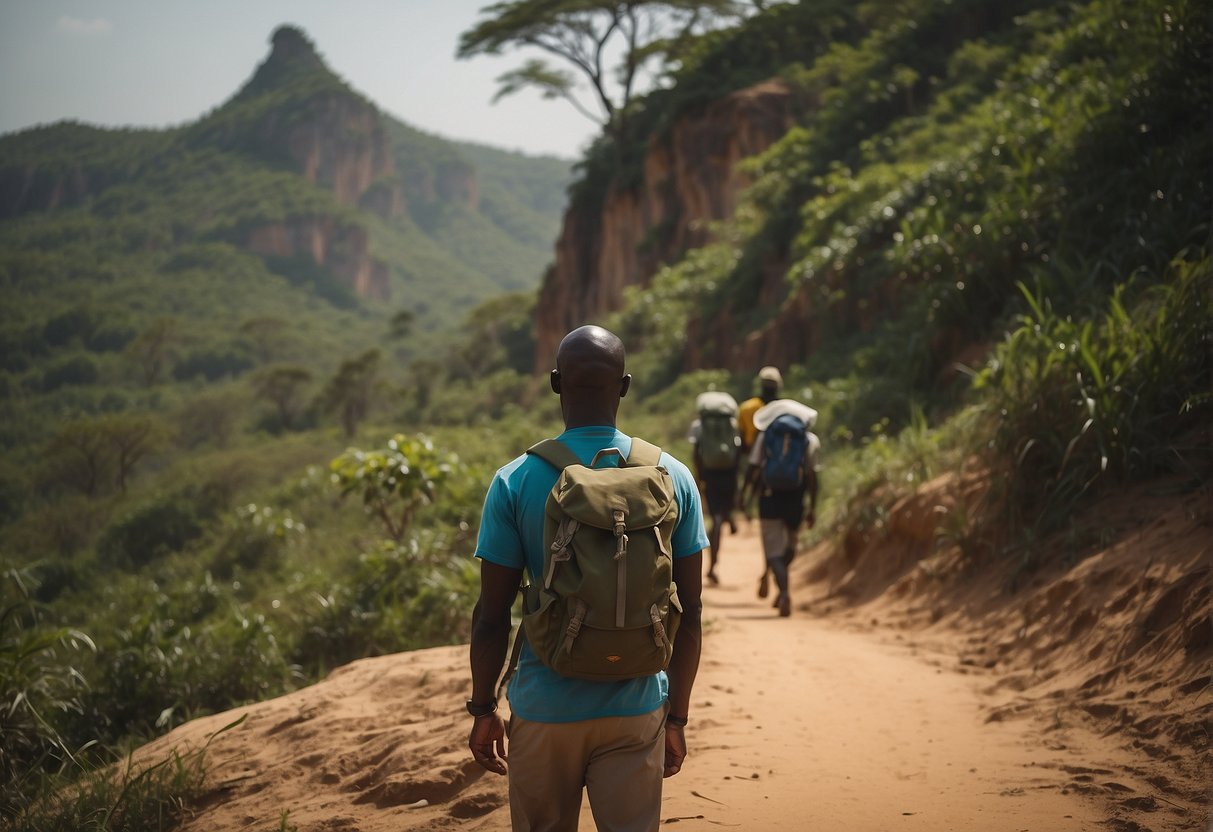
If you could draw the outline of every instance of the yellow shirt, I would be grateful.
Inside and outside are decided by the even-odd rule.
[[[738,412],[738,421],[743,450],[748,451],[753,445],[758,433],[754,423],[754,414],[766,403],[759,397],[755,396],[743,402],[740,406]]]

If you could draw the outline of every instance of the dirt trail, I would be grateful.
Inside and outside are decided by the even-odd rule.
[[[956,672],[956,657],[895,643],[895,633],[877,629],[847,629],[801,608],[810,598],[793,596],[798,610],[786,620],[754,596],[761,560],[757,538],[744,530],[725,539],[720,586],[705,589],[707,632],[688,736],[691,753],[681,774],[667,782],[662,818],[679,829],[812,830],[957,830],[1057,832],[1104,829],[1105,805],[1066,786],[1078,781],[1102,786],[1110,771],[1100,767],[1119,752],[1093,738],[1083,746],[1046,747],[1039,726],[1030,721],[986,722],[981,689],[989,680]],[[466,751],[467,718],[460,707],[467,690],[467,647],[450,647],[364,660],[340,668],[323,682],[282,697],[191,722],[145,748],[141,760],[161,759],[169,748],[195,745],[242,713],[248,717],[241,726],[217,738],[209,750],[214,788],[184,830],[278,829],[284,809],[298,832],[316,830],[509,829],[505,779],[482,772]],[[580,828],[594,829],[587,806]]]
[[[761,560],[759,541],[743,527],[737,536],[724,536],[720,586],[704,590],[709,630],[692,712],[691,755],[678,779],[668,783],[664,818],[686,818],[687,824],[722,824],[744,829],[947,830],[1094,830],[1103,818],[1098,806],[1063,790],[1073,760],[1039,746],[1024,724],[986,724],[978,680],[940,668],[939,657],[923,656],[910,647],[880,641],[871,633],[844,631],[802,609],[810,598],[793,596],[798,611],[785,620],[755,595]]]

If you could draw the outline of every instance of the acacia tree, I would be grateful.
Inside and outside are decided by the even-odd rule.
[[[66,464],[60,477],[63,482],[73,485],[90,498],[96,494],[111,465],[111,449],[107,436],[97,428],[96,420],[78,419],[63,426],[50,441],[47,456],[53,459],[60,459]]]
[[[161,375],[170,359],[173,345],[177,337],[178,322],[172,318],[157,318],[127,346],[126,353],[137,364],[143,383],[149,388],[159,383]]]
[[[369,413],[373,388],[382,356],[379,350],[373,348],[356,357],[344,361],[319,396],[318,403],[322,411],[338,413],[347,436],[352,438],[358,426]]]
[[[601,124],[606,132],[616,140],[625,134],[627,111],[634,94],[638,74],[649,60],[668,54],[671,48],[716,19],[743,14],[744,4],[729,0],[683,0],[610,2],[606,0],[513,0],[493,4],[481,10],[485,18],[461,34],[457,57],[468,58],[482,54],[499,54],[508,47],[535,47],[574,67],[575,73],[535,58],[500,76],[494,101],[528,87],[538,89],[545,99],[564,98],[587,117]],[[590,82],[597,110],[586,106],[576,95],[576,78],[578,73]],[[607,65],[618,54],[617,65]]]
[[[122,493],[126,493],[127,483],[135,466],[146,456],[157,448],[164,437],[165,432],[162,424],[154,416],[134,414],[114,414],[103,418],[99,427],[109,441],[117,468],[116,475],[116,483]]]
[[[77,488],[90,497],[97,494],[103,480],[112,472],[118,489],[124,493],[134,468],[145,456],[156,450],[164,436],[163,426],[156,417],[146,414],[118,413],[76,420],[63,426],[52,439],[48,448],[50,457],[58,457],[69,466],[61,472],[61,479]]]
[[[255,375],[252,382],[256,397],[266,399],[273,403],[276,409],[281,428],[287,430],[291,428],[303,403],[304,388],[312,381],[312,373],[304,367],[292,365],[280,365],[267,368]]]

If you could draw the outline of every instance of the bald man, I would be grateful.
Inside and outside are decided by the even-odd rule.
[[[541,663],[525,643],[507,692],[511,711],[508,753],[509,794],[513,830],[577,831],[583,789],[587,791],[598,830],[653,832],[660,822],[662,778],[677,774],[687,753],[684,731],[700,652],[702,556],[707,544],[696,483],[685,465],[663,452],[660,462],[673,478],[679,517],[672,536],[673,576],[684,609],[668,671],[625,681],[589,681],[562,676]],[[473,613],[471,644],[472,693],[466,707],[473,718],[468,744],[476,761],[492,773],[507,774],[506,727],[496,708],[495,686],[505,663],[511,625],[510,611],[525,570],[532,576],[543,574],[544,505],[560,471],[538,456],[523,454],[497,471],[486,496],[475,556],[480,560],[481,593]],[[615,427],[618,408],[630,385],[622,341],[604,328],[585,326],[571,332],[561,341],[549,384],[559,398],[565,431],[557,438],[587,466],[603,448],[616,448],[626,458],[633,440]]]

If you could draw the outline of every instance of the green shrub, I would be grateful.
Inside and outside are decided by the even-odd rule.
[[[351,448],[331,463],[332,480],[344,496],[355,492],[361,496],[366,513],[380,520],[391,537],[398,542],[403,540],[419,508],[434,503],[438,489],[459,464],[457,457],[444,451],[437,450],[428,438],[422,435],[410,438],[398,433],[389,440],[385,448],[367,452]]]
[[[116,625],[99,644],[89,675],[91,686],[83,705],[88,721],[75,727],[73,735],[81,740],[93,738],[109,744],[129,736],[152,736],[197,716],[278,695],[291,687],[299,673],[286,660],[274,622],[235,597],[236,590],[205,575],[196,581],[178,580],[168,592],[148,581],[124,585],[124,604],[137,610]]]
[[[67,772],[42,784],[41,792],[12,820],[11,832],[79,832],[86,829],[92,832],[172,832],[186,815],[192,801],[201,796],[207,775],[206,756],[210,744],[216,736],[239,726],[245,720],[243,716],[208,737],[205,746],[182,753],[174,749],[164,760],[137,768],[130,756],[123,762],[83,770]]]
[[[211,566],[217,576],[227,579],[238,570],[254,571],[259,570],[269,571],[274,568],[290,545],[306,533],[306,526],[292,517],[290,512],[250,503],[237,509],[217,547]]]
[[[238,376],[253,367],[254,363],[246,348],[240,345],[227,344],[197,348],[187,353],[174,364],[173,377],[180,381],[186,381],[200,377],[212,382],[227,377]]]
[[[54,362],[43,372],[40,386],[43,392],[50,392],[66,386],[95,384],[101,375],[96,361],[88,355],[77,355]]]
[[[0,757],[0,819],[18,813],[44,776],[74,760],[72,748],[62,735],[64,716],[83,712],[84,680],[72,662],[70,655],[95,646],[88,636],[77,630],[42,626],[42,609],[30,598],[37,585],[30,571],[6,568],[0,576],[0,745],[4,750]]]
[[[138,333],[133,326],[123,320],[110,320],[102,319],[91,333],[84,340],[85,347],[94,352],[121,352],[134,340]]]
[[[1175,262],[1167,282],[1138,292],[1135,304],[1126,304],[1132,285],[1118,287],[1102,314],[1077,316],[1061,314],[1044,296],[1021,287],[1029,307],[974,383],[991,421],[992,445],[1014,523],[1045,530],[1055,527],[1082,497],[1109,485],[1170,470],[1206,479],[1210,473],[1209,448],[1191,437],[1191,429],[1208,424],[1213,395],[1206,384],[1212,373],[1209,299],[1213,286],[1209,259]]]
[[[179,551],[187,544],[202,534],[204,525],[195,505],[180,495],[155,499],[136,508],[110,525],[101,535],[96,549],[103,562],[126,568],[139,568],[172,552]]]
[[[465,554],[452,555],[453,539],[447,534],[422,531],[402,543],[384,541],[380,546],[359,556],[356,566],[345,579],[327,581],[323,589],[313,593],[294,628],[301,633],[292,655],[294,661],[318,674],[332,667],[362,657],[462,642],[469,632],[471,611],[479,588],[478,572],[472,559]]]

